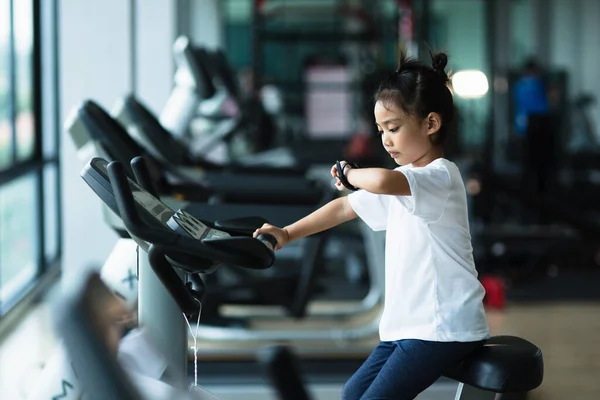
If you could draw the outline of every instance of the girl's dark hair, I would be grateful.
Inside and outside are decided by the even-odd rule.
[[[430,112],[436,112],[441,116],[442,124],[438,132],[430,136],[433,145],[440,145],[444,143],[454,124],[454,107],[453,98],[450,88],[450,77],[445,71],[448,60],[447,54],[443,52],[434,53],[430,52],[433,65],[429,66],[417,60],[409,58],[404,54],[401,55],[398,69],[382,81],[375,95],[375,102],[380,102],[387,108],[396,107],[408,114],[424,119]]]

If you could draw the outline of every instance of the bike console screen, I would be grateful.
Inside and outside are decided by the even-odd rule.
[[[206,238],[229,237],[229,233],[209,227],[204,223],[185,211],[181,210],[174,211],[160,200],[141,187],[134,180],[128,179],[129,186],[141,217],[146,223],[168,229],[201,241]],[[82,171],[81,176],[97,195],[119,216],[119,212],[107,170],[108,162],[101,158],[93,158]]]

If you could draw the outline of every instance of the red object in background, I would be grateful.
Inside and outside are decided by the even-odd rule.
[[[506,287],[503,279],[499,277],[495,276],[488,275],[481,278],[481,282],[485,289],[486,293],[484,300],[484,304],[491,308],[499,309],[503,309],[505,307],[506,299]]]
[[[350,141],[345,150],[345,156],[350,159],[355,160],[359,160],[367,158],[372,155],[372,149],[367,135],[359,133],[353,136]]]
[[[261,9],[262,9],[262,8],[266,2],[266,0],[255,0],[255,4],[256,8]]]

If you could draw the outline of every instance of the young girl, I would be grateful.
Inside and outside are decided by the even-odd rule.
[[[443,144],[453,120],[454,106],[446,72],[447,56],[443,53],[432,54],[432,68],[414,60],[403,58],[397,71],[382,82],[375,96],[375,120],[385,149],[400,167],[393,170],[378,168],[353,168],[344,162],[340,171],[334,166],[331,171],[339,190],[345,189],[339,178],[344,175],[350,185],[360,189],[346,196],[333,200],[308,216],[282,229],[266,224],[254,233],[271,233],[278,241],[277,250],[292,241],[317,233],[358,217],[374,230],[386,230],[385,271],[385,303],[379,330],[381,342],[344,386],[342,399],[412,399],[432,384],[450,367],[481,345],[490,334],[482,302],[485,292],[478,280],[473,258],[467,213],[465,188],[457,165],[443,157]]]

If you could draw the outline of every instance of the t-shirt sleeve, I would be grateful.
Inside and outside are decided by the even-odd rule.
[[[388,214],[389,196],[374,194],[363,190],[359,190],[348,195],[349,204],[359,217],[374,231],[382,231],[387,229],[387,220]]]
[[[411,190],[411,196],[390,196],[402,203],[411,214],[421,218],[426,222],[432,222],[438,220],[442,216],[450,193],[451,185],[451,181],[449,172],[445,167],[431,167],[411,168],[398,171],[405,174]]]

